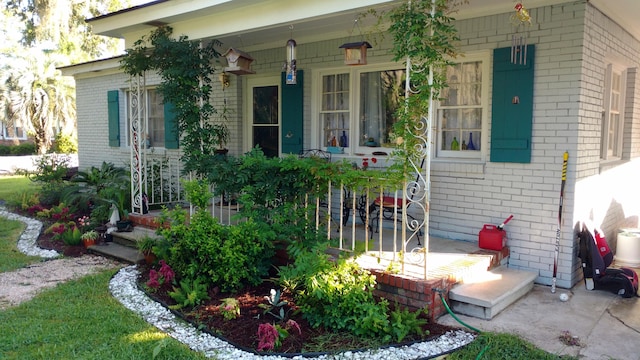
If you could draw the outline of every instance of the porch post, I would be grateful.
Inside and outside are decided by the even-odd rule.
[[[145,74],[130,77],[129,110],[129,117],[130,123],[129,128],[130,150],[131,195],[131,211],[139,214],[143,214],[143,194],[145,191],[145,177],[144,173],[146,166],[146,152],[143,150],[146,138],[147,130],[147,108],[148,104],[146,90]]]

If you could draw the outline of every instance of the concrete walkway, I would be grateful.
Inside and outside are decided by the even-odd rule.
[[[531,342],[536,346],[556,355],[570,355],[589,360],[640,360],[640,298],[623,298],[615,294],[599,290],[587,291],[581,281],[570,291],[563,289],[558,289],[555,294],[551,293],[549,286],[535,285],[531,292],[490,320],[483,320],[461,315],[456,315],[460,320],[483,331],[500,332],[516,334]],[[566,345],[560,338],[566,331],[581,345],[577,346]],[[438,319],[438,323],[456,326],[461,326],[452,316],[446,315]],[[560,293],[569,293],[570,299],[566,302],[559,301]]]

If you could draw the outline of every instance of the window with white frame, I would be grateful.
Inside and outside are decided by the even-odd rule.
[[[601,160],[616,160],[621,158],[622,149],[623,129],[625,98],[626,76],[626,70],[620,66],[616,66],[609,63],[606,69],[604,95],[601,140]]]
[[[155,89],[146,89],[146,98],[148,106],[148,118],[147,141],[143,142],[143,146],[156,147],[165,147],[165,133],[164,110],[163,98],[161,93]],[[127,110],[127,126],[126,130],[127,136],[127,145],[130,146],[129,131],[131,122],[129,117],[131,112]],[[130,92],[127,92],[127,104],[132,104],[129,100]],[[133,112],[136,113],[135,108]]]
[[[18,140],[27,140],[27,135],[24,129],[19,121],[11,126],[7,126],[6,124],[2,124],[2,135],[4,139],[11,140],[17,139]]]
[[[405,72],[399,64],[383,65],[362,67],[334,70],[326,70],[319,72],[319,90],[318,121],[321,128],[319,142],[321,147],[335,146],[344,148],[344,152],[348,154],[376,151],[372,148],[393,148],[390,138],[395,118],[396,109],[403,103],[404,91]]]
[[[488,55],[479,54],[477,55],[467,55],[447,66],[444,73],[448,87],[443,89],[437,109],[436,155],[437,157],[478,159],[482,157],[483,147],[483,141],[486,131],[488,112],[488,78],[489,74],[488,67]]]

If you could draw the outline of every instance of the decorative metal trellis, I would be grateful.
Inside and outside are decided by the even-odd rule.
[[[148,132],[148,106],[145,75],[130,76],[129,97],[129,120],[130,158],[132,211],[140,214],[144,214],[144,196],[146,193],[146,181],[145,177],[146,161],[146,153],[143,149],[146,143]]]

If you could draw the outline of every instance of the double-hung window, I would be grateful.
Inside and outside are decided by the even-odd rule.
[[[317,111],[319,125],[321,129],[318,141],[321,147],[342,147],[346,154],[369,153],[394,147],[391,143],[392,129],[396,120],[395,111],[403,104],[404,94],[405,71],[399,63],[390,65],[372,66],[333,70],[324,70],[319,72],[319,103]]]
[[[164,107],[162,94],[155,89],[146,89],[146,95],[148,119],[147,129],[142,129],[143,133],[146,132],[148,138],[143,141],[143,146],[156,147],[165,147],[165,130]],[[131,94],[127,91],[127,104],[131,104],[133,107],[132,111],[127,111],[127,129],[130,129],[131,120],[129,117],[131,113],[136,113],[135,107],[138,106],[139,102],[131,102],[129,98]],[[129,138],[127,138],[127,146],[131,143]],[[127,137],[130,132],[127,131]]]
[[[621,158],[622,148],[625,99],[626,75],[626,70],[621,67],[609,64],[606,69],[604,95],[604,105],[602,122],[601,143],[601,160],[617,160]]]
[[[444,69],[444,74],[448,86],[442,91],[436,114],[437,114],[436,156],[445,158],[481,159],[486,131],[488,112],[488,57],[481,55],[476,56],[468,55]]]

